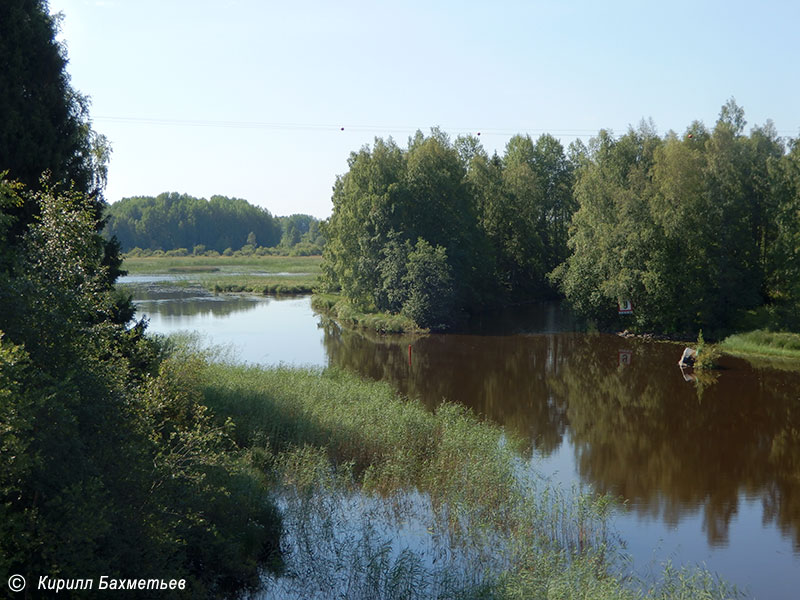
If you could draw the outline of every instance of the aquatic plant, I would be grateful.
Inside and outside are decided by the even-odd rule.
[[[611,526],[618,502],[579,488],[565,489],[551,484],[526,467],[518,451],[520,443],[497,426],[484,422],[462,406],[446,403],[431,413],[416,401],[399,397],[388,384],[364,381],[336,368],[324,371],[270,368],[209,363],[201,377],[206,402],[220,418],[231,418],[236,425],[237,444],[249,450],[255,464],[273,479],[284,524],[282,547],[286,572],[266,579],[266,597],[289,598],[669,598],[729,598],[731,591],[704,571],[667,569],[659,579],[638,580],[625,570],[623,546]]]

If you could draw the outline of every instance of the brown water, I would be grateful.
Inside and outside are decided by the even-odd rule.
[[[800,587],[800,372],[765,363],[757,365],[729,357],[721,361],[725,368],[709,381],[690,381],[677,365],[683,345],[626,339],[614,335],[559,332],[572,327],[569,315],[554,305],[538,307],[475,324],[475,333],[406,338],[367,336],[347,331],[311,312],[307,299],[230,301],[223,310],[220,298],[207,300],[207,309],[178,310],[172,300],[150,301],[139,306],[153,317],[153,330],[200,329],[216,340],[239,344],[245,361],[272,363],[284,362],[347,368],[370,378],[389,381],[403,394],[419,398],[432,409],[444,400],[464,403],[528,442],[532,467],[566,484],[580,483],[625,499],[629,508],[615,521],[640,573],[661,570],[657,565],[668,559],[677,564],[702,564],[759,598],[796,598]],[[281,335],[291,339],[286,356],[281,355]],[[242,336],[229,334],[242,328]]]

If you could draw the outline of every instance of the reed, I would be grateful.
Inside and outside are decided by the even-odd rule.
[[[221,271],[255,271],[277,273],[281,272],[292,273],[310,273],[315,275],[320,274],[321,256],[299,257],[277,256],[194,256],[190,255],[181,257],[169,256],[136,257],[125,256],[122,268],[133,274],[167,273],[171,270],[206,269],[215,269]]]
[[[163,257],[133,257],[124,259],[123,267],[131,274],[181,274],[179,282],[184,285],[198,285],[216,293],[244,293],[278,295],[309,294],[315,289],[320,271],[320,257],[248,256],[231,257],[221,256],[214,257],[204,256]]]
[[[341,370],[304,370],[209,363],[200,381],[208,405],[220,419],[233,419],[237,444],[251,453],[254,463],[273,479],[285,526],[283,550],[288,571],[267,581],[266,597],[289,598],[623,598],[728,598],[737,594],[705,571],[666,569],[659,580],[639,581],[624,572],[623,546],[610,524],[618,502],[577,488],[567,490],[551,485],[527,468],[519,452],[522,443],[458,405],[445,403],[432,413],[416,401],[399,397],[388,384],[364,381]]]

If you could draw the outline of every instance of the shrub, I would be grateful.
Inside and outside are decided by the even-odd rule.
[[[694,365],[694,369],[701,371],[715,369],[718,367],[717,362],[722,353],[716,344],[709,344],[705,342],[702,330],[699,331],[697,342],[697,352]]]
[[[427,241],[420,239],[408,257],[407,272],[403,280],[408,289],[408,299],[404,302],[401,313],[415,321],[420,327],[431,328],[442,328],[452,320],[454,303],[454,291],[452,271],[448,263],[446,251],[442,246],[432,247]]]

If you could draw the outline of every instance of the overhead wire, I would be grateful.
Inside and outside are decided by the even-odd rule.
[[[353,125],[347,124],[323,124],[255,121],[245,121],[141,117],[95,116],[91,121],[137,125],[197,127],[243,129],[330,131],[370,133],[378,135],[401,134],[411,134],[423,129],[419,127],[357,124]],[[500,128],[475,128],[457,127],[451,128],[441,127],[448,134],[470,134],[480,136],[513,136],[519,134],[548,134],[558,137],[587,138],[594,136],[602,129],[609,131],[626,131],[629,126],[619,128],[605,127],[595,129],[522,127],[516,129]],[[794,136],[798,133],[787,130],[777,130],[778,135],[784,137]]]
[[[387,125],[389,126],[358,124],[354,125],[346,124],[342,125],[253,121],[240,121],[197,119],[186,119],[139,117],[95,116],[92,121],[137,125],[170,126],[203,127],[218,128],[329,131],[338,131],[382,134],[401,133],[413,133],[421,129],[420,127]],[[481,135],[507,135],[511,136],[521,133],[549,133],[556,136],[575,137],[587,137],[598,134],[599,129],[573,129],[519,128],[514,130],[503,128],[474,128],[459,127],[455,128],[442,128],[449,133]]]

